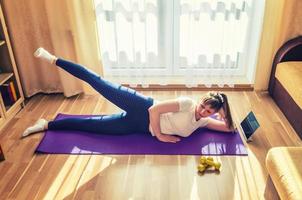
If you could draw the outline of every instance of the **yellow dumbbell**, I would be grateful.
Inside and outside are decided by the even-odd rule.
[[[209,156],[208,155],[207,160],[213,161],[214,160],[213,157]]]
[[[199,160],[199,163],[204,165],[208,165],[206,161],[208,160],[209,161],[213,161],[213,157],[209,157],[201,156]]]
[[[209,157],[201,156],[199,160],[199,163],[198,168],[197,166],[199,172],[203,172],[209,167],[214,167],[214,169],[219,171],[221,166],[221,163],[217,162],[214,162],[214,161],[213,157],[207,156]]]
[[[207,167],[208,166],[202,165],[204,164],[199,164],[197,168],[199,173],[200,171],[201,173],[205,171]]]
[[[206,162],[208,166],[212,166],[216,169],[214,170],[220,170],[221,164],[222,163],[211,161],[213,160],[208,160],[207,158]]]
[[[208,165],[206,163],[207,158],[205,156],[201,156],[199,160],[199,163],[204,165]]]
[[[217,162],[214,167],[216,168],[214,169],[219,171],[221,166],[221,163],[219,162]]]

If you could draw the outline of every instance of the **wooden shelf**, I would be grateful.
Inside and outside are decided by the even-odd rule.
[[[2,129],[17,113],[24,105],[24,98],[15,60],[14,57],[14,53],[12,49],[10,40],[9,36],[5,22],[5,16],[3,15],[2,4],[3,2],[0,0],[0,59],[0,84],[1,88],[0,97],[0,129]],[[5,83],[10,83],[9,87],[3,87]],[[14,98],[16,94],[17,100]]]
[[[0,85],[4,84],[4,83],[15,74],[12,73],[0,73]]]

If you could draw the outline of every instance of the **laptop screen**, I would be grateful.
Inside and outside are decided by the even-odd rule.
[[[260,125],[259,124],[253,112],[251,111],[247,116],[241,123],[242,124],[240,124],[247,139],[249,139],[256,130],[257,129],[258,129]]]

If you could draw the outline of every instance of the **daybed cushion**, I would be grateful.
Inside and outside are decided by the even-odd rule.
[[[300,200],[302,199],[302,147],[275,147],[270,149],[267,155],[266,160],[266,166],[269,173],[276,189],[281,199]]]
[[[286,90],[300,108],[301,110],[302,108],[302,62],[282,62],[277,65],[275,76]]]

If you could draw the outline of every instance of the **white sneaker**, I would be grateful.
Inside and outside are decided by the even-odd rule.
[[[51,54],[46,50],[43,48],[42,47],[38,48],[34,53],[34,56],[38,58],[41,58],[51,63],[51,64],[55,63],[56,59],[57,59],[56,56],[55,56]]]

